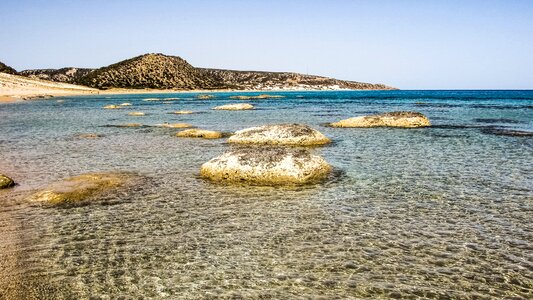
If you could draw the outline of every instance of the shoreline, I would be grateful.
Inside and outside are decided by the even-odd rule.
[[[143,89],[126,89],[92,90],[76,91],[60,90],[56,91],[43,89],[41,92],[37,92],[22,90],[14,90],[10,93],[0,94],[0,103],[14,103],[42,99],[46,99],[59,97],[78,96],[107,95],[119,95],[144,94],[148,95],[153,94],[169,94],[192,93],[203,93],[208,94],[213,93],[261,93],[284,92],[308,92],[331,91],[374,91],[372,90],[362,90],[340,89],[335,90],[325,89],[308,89],[264,90],[245,90],[231,89],[209,90],[165,90]]]

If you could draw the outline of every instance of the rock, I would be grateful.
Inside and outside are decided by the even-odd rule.
[[[231,104],[219,106],[212,108],[215,110],[249,110],[254,109],[254,107],[253,105],[246,103],[242,103],[244,104]]]
[[[282,145],[291,145],[302,146],[321,145],[329,143],[331,140],[318,131],[306,125],[300,124],[278,124],[276,125],[268,125],[249,128],[237,131],[234,135],[229,138],[228,142],[232,143],[247,144],[259,144]]]
[[[273,147],[247,147],[240,149],[232,150],[221,155],[205,163],[201,167],[201,176],[215,181],[244,182],[267,185],[292,184],[300,184],[316,182],[327,177],[333,168],[320,156],[311,154],[309,150],[304,149]]]
[[[156,127],[173,128],[187,128],[194,127],[190,124],[186,123],[162,123],[164,124],[159,124],[155,125]]]
[[[197,95],[197,97],[195,98],[204,100],[206,99],[210,99],[214,98],[214,95],[204,94],[200,94],[202,95]]]
[[[125,103],[120,104],[120,106],[132,106],[132,104],[130,103],[125,102]]]
[[[334,123],[330,123],[330,126],[335,127],[400,127],[407,128],[426,127],[431,125],[429,119],[421,113],[415,112],[403,112],[392,112],[373,115],[356,117],[343,120]]]
[[[103,107],[105,108],[103,109],[117,109],[121,108],[120,106],[116,105],[107,105]]]
[[[179,110],[181,111],[177,111],[171,112],[174,114],[192,114],[195,112],[188,110]]]
[[[176,136],[179,137],[195,138],[214,139],[220,138],[224,137],[222,132],[206,130],[198,129],[187,129],[189,130],[184,130],[177,133]]]
[[[125,124],[115,125],[111,125],[111,127],[141,127],[145,125],[138,123],[127,123]]]
[[[84,201],[93,199],[105,192],[120,187],[124,185],[133,178],[132,174],[124,173],[90,173],[68,178],[52,184],[29,197],[29,201],[50,205],[73,204],[77,204]]]
[[[130,116],[145,116],[145,113],[143,112],[131,112],[127,114]]]
[[[231,96],[230,98],[232,99],[247,100],[254,98],[251,96],[246,96],[240,95],[238,96]]]
[[[0,189],[3,189],[13,187],[15,184],[15,182],[10,178],[2,174],[0,174]]]

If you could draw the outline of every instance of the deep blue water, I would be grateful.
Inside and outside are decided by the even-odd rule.
[[[9,175],[20,184],[14,189],[0,192],[0,289],[0,295],[31,295],[37,298],[141,297],[158,299],[226,297],[261,298],[333,297],[346,298],[380,297],[431,298],[531,298],[533,286],[533,213],[533,91],[330,91],[326,92],[274,92],[285,98],[243,101],[228,98],[235,95],[256,95],[262,93],[213,93],[214,99],[199,100],[194,93],[68,97],[4,105],[0,105],[0,172]],[[315,149],[337,170],[338,178],[317,185],[294,188],[225,185],[209,183],[198,176],[201,164],[231,148],[224,140],[179,139],[173,135],[179,130],[152,127],[122,128],[107,126],[131,123],[153,124],[186,122],[200,128],[230,132],[256,125],[293,122],[309,124],[332,139],[333,144]],[[150,179],[134,193],[115,195],[114,205],[93,205],[60,209],[29,206],[25,198],[36,189],[62,178],[92,171],[130,170]],[[355,116],[397,110],[418,111],[429,117],[433,127],[418,129],[372,128],[328,128],[323,124]],[[253,103],[257,109],[249,111],[213,111],[211,107],[231,103]],[[134,104],[117,110],[103,110],[103,106],[127,102]],[[83,133],[102,134],[98,139],[78,138]],[[177,110],[191,110],[199,113],[188,115],[169,114]],[[127,116],[133,110],[147,113],[141,117]]]

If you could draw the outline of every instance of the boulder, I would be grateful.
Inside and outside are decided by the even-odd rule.
[[[399,112],[391,112],[367,116],[363,116],[346,119],[334,123],[330,123],[330,126],[335,127],[400,127],[407,128],[426,127],[431,125],[429,119],[421,113],[415,112],[405,112],[401,111]]]
[[[88,200],[92,200],[106,192],[121,187],[133,179],[133,175],[128,173],[90,173],[64,179],[48,186],[29,197],[29,201],[49,205],[78,204]]]
[[[223,133],[222,132],[206,130],[198,129],[188,129],[179,132],[175,135],[178,137],[196,138],[213,139],[221,138],[223,137]]]
[[[219,106],[212,108],[215,110],[249,110],[254,109],[254,106],[250,104],[246,103],[241,103],[243,104],[231,104]]]
[[[145,116],[145,113],[143,112],[131,112],[127,114],[130,116]]]
[[[0,174],[0,189],[3,189],[13,187],[15,184],[15,182],[10,178],[2,174]]]
[[[282,147],[247,147],[229,151],[205,163],[201,167],[201,176],[215,181],[244,182],[265,185],[296,184],[312,183],[320,180],[326,178],[333,168],[320,156],[311,154],[310,150]]]
[[[260,144],[283,145],[307,146],[328,144],[331,140],[325,136],[320,132],[304,124],[277,124],[249,128],[237,131],[234,135],[229,138],[228,142],[232,143],[247,144]]]

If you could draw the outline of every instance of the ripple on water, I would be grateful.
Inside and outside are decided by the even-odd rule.
[[[445,112],[422,106],[421,111],[437,121],[437,127],[418,130],[380,128],[372,129],[337,129],[318,125],[330,121],[319,115],[332,113],[308,109],[313,104],[335,105],[335,112],[346,118],[363,111],[382,112],[393,103],[395,108],[412,107],[396,97],[414,98],[412,92],[384,92],[385,101],[378,93],[361,100],[358,92],[325,93],[297,93],[305,96],[306,106],[287,92],[287,99],[274,99],[256,106],[285,107],[273,115],[272,110],[259,110],[245,113],[216,113],[187,115],[187,122],[199,128],[229,132],[266,123],[303,122],[315,127],[336,142],[316,150],[341,173],[323,184],[289,188],[215,184],[198,177],[200,164],[228,150],[224,140],[176,139],[172,129],[145,128],[132,130],[104,126],[132,122],[122,113],[102,112],[101,108],[109,99],[65,98],[65,110],[58,112],[54,102],[39,101],[0,110],[0,124],[5,128],[0,146],[2,171],[21,183],[14,190],[0,192],[0,295],[9,298],[197,298],[461,298],[531,298],[532,282],[531,252],[533,192],[531,188],[533,147],[530,139],[484,134],[475,119],[492,118],[501,112],[503,118],[521,121],[520,126],[530,126],[531,112],[504,108],[512,104],[498,104],[497,113],[487,108],[485,92],[468,101],[450,100],[443,91],[417,98],[422,101],[454,104]],[[24,199],[36,189],[59,179],[85,172],[134,171],[151,179],[144,184],[118,194],[99,204],[78,207],[45,209],[29,205]],[[129,95],[113,102],[149,103],[151,109],[145,124],[161,124],[170,120],[168,105],[142,101],[146,96]],[[207,111],[213,106],[226,104],[227,96],[207,101],[179,101],[176,109]],[[76,134],[93,132],[106,136],[100,139],[75,139]],[[473,107],[469,101],[478,101],[482,108]],[[454,100],[460,92],[450,92]]]

